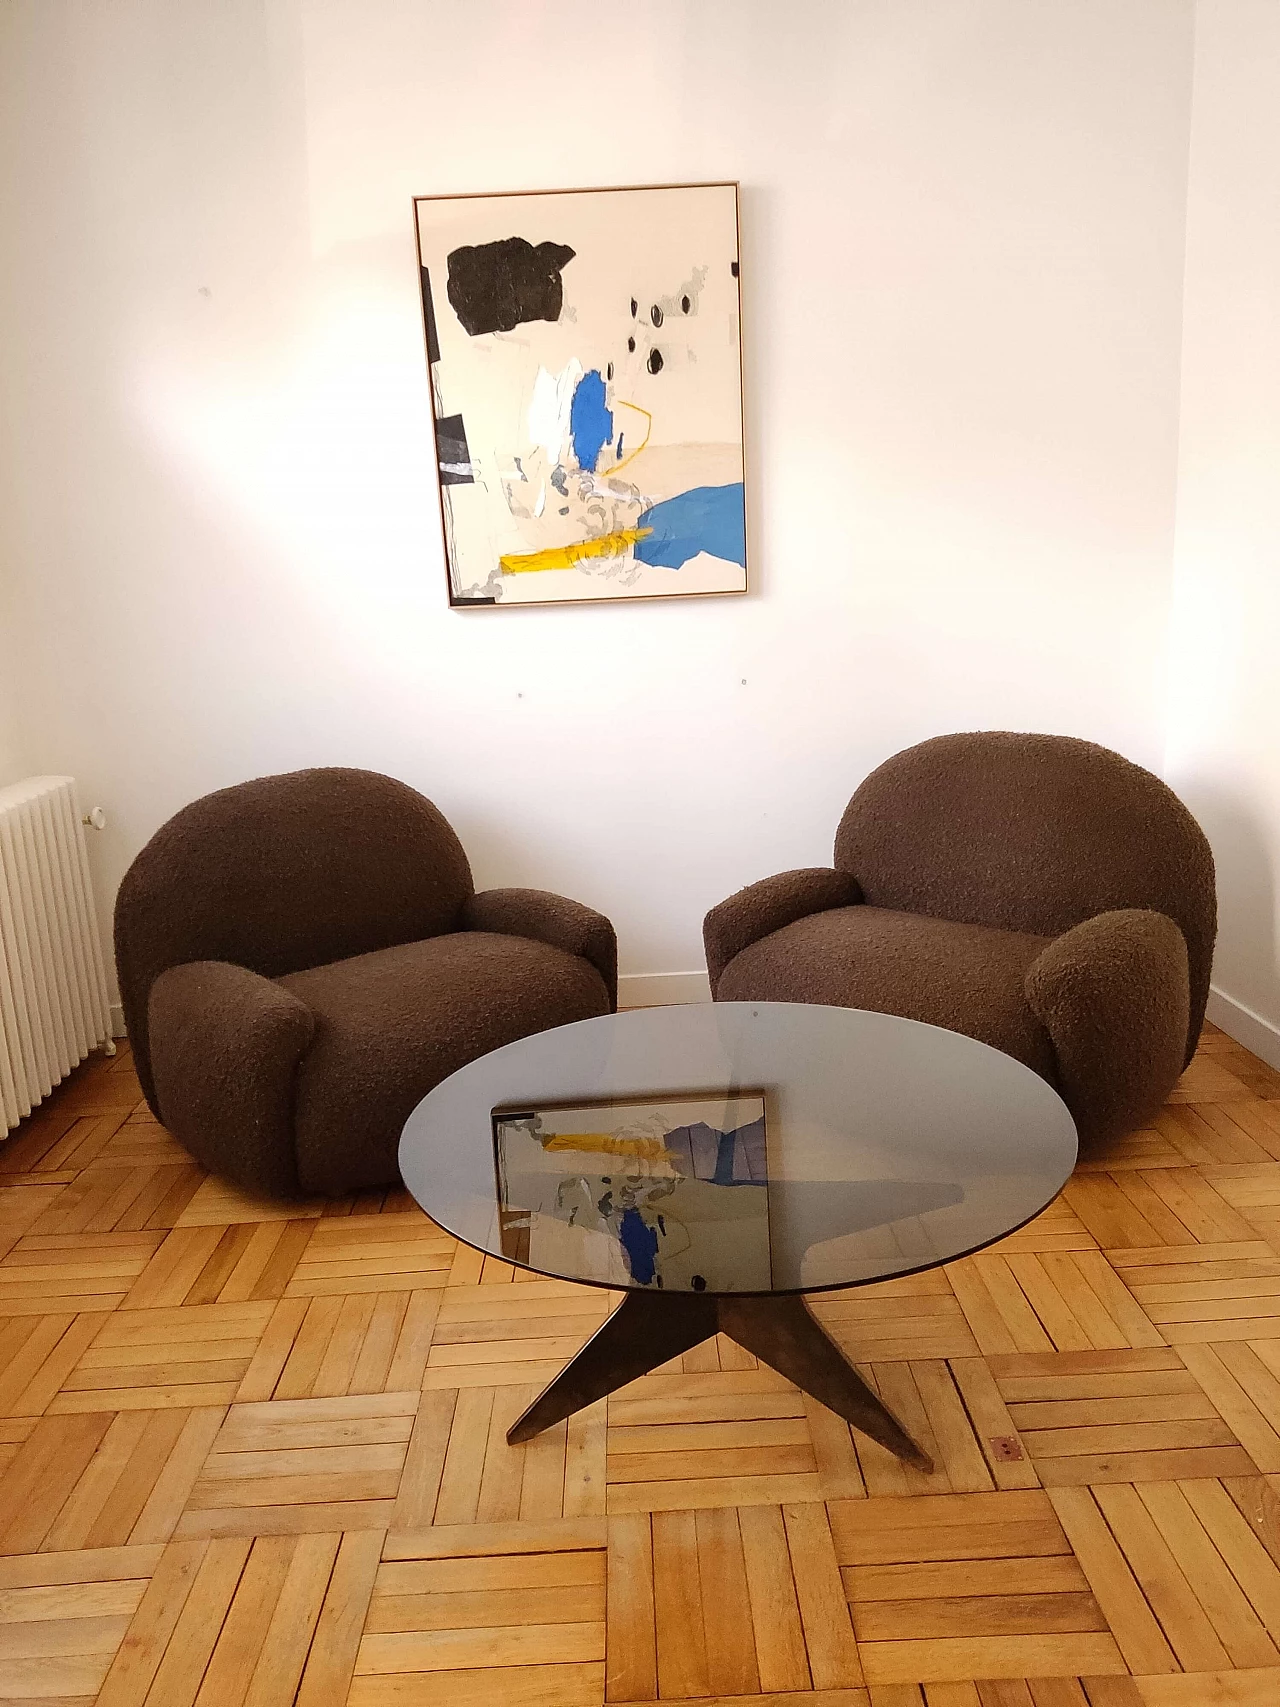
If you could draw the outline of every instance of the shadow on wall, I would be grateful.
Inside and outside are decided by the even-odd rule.
[[[1213,970],[1213,985],[1217,990],[1251,1009],[1280,1031],[1280,966],[1277,962],[1276,923],[1276,876],[1266,828],[1245,798],[1211,780],[1194,775],[1173,779],[1176,790],[1197,818],[1210,840],[1216,865],[1219,923]]]

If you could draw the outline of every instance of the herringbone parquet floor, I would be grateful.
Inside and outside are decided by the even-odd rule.
[[[521,1448],[505,1445],[507,1424],[603,1318],[606,1294],[522,1275],[454,1244],[400,1192],[333,1203],[262,1205],[205,1176],[146,1114],[127,1053],[83,1067],[0,1151],[0,1702],[63,1707],[409,1707],[597,1707],[607,1702],[736,1702],[746,1707],[1272,1707],[1280,1700],[1280,1077],[1213,1030],[1158,1123],[1081,1168],[1055,1206],[993,1251],[922,1276],[834,1296],[817,1306],[831,1330],[937,1460],[929,1477],[901,1465],[726,1340],[710,1343]]]

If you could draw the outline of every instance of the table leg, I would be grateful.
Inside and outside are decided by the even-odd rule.
[[[905,1462],[928,1471],[933,1464],[843,1356],[798,1295],[719,1296],[634,1290],[508,1431],[507,1441],[518,1444],[721,1331]]]
[[[917,1446],[883,1403],[859,1376],[813,1316],[803,1298],[797,1295],[722,1297],[717,1300],[719,1328],[732,1339],[905,1462],[927,1472],[933,1469],[932,1459]]]
[[[525,1442],[539,1432],[714,1335],[717,1330],[717,1299],[693,1293],[669,1293],[632,1290],[594,1335],[507,1432],[510,1444]]]

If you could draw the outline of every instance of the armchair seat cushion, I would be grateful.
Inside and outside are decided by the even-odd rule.
[[[963,1033],[1018,1058],[1052,1084],[1056,1084],[1054,1053],[1049,1034],[1033,1013],[1024,993],[1025,974],[1051,939],[1042,936],[957,922],[867,905],[855,905],[808,915],[748,945],[727,964],[716,989],[716,1000],[802,1002],[853,1007],[898,1015]]]
[[[387,1185],[397,1179],[399,1131],[416,1103],[445,1077],[482,1054],[537,1031],[610,1012],[610,995],[601,976],[586,959],[530,938],[471,931],[461,931],[382,949],[287,975],[277,980],[315,1015],[315,1034],[297,1072],[295,1122],[298,1179],[303,1191],[335,1194]]]

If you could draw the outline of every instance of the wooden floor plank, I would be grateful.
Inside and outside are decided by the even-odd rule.
[[[430,1525],[433,1520],[453,1424],[457,1393],[445,1391],[423,1394],[407,1449],[391,1526],[397,1529],[412,1529]]]
[[[1280,1656],[1261,1622],[1177,1483],[1148,1483],[1136,1490],[1187,1580],[1234,1666],[1252,1668],[1280,1664]]]
[[[0,1555],[38,1551],[114,1421],[110,1413],[46,1417],[39,1421],[0,1480]]]
[[[761,1690],[777,1692],[809,1690],[812,1682],[801,1615],[782,1508],[765,1505],[740,1509],[738,1515],[754,1635],[756,1661]]]
[[[1184,1362],[1260,1471],[1267,1473],[1280,1472],[1280,1381],[1250,1344],[1234,1341],[1215,1346],[1209,1344],[1185,1345],[1179,1348]]]
[[[693,1511],[654,1512],[652,1519],[653,1563],[657,1654],[658,1692],[663,1697],[707,1696],[710,1692],[704,1622],[704,1603],[697,1558],[696,1521]]]
[[[248,1558],[251,1542],[240,1538],[212,1540],[197,1569],[152,1681],[150,1698],[180,1707],[192,1707]]]
[[[830,1689],[861,1685],[863,1675],[826,1511],[820,1503],[783,1506],[783,1514],[810,1669],[815,1689]]]
[[[297,1545],[293,1537],[263,1537],[254,1541],[230,1607],[220,1630],[196,1697],[196,1707],[219,1707],[223,1703],[244,1701],[254,1676]]]
[[[600,1707],[604,1684],[602,1663],[537,1665],[455,1671],[447,1674],[449,1707],[492,1707],[499,1701],[503,1707]],[[422,1674],[410,1673],[380,1677],[364,1676],[356,1678],[347,1699],[348,1707],[419,1707],[424,1697]]]
[[[1129,1565],[1158,1618],[1184,1671],[1229,1669],[1230,1662],[1222,1642],[1200,1602],[1178,1556],[1148,1512],[1136,1488],[1125,1485],[1110,1485],[1097,1487],[1094,1495],[1113,1533],[1117,1535]]]
[[[636,1702],[656,1698],[658,1691],[653,1545],[651,1519],[647,1512],[614,1516],[608,1522],[608,1570],[606,1668],[606,1699],[611,1702]]]
[[[1182,1493],[1195,1512],[1196,1516],[1273,1641],[1280,1641],[1280,1570],[1222,1485],[1214,1480],[1194,1480],[1179,1484]]]
[[[971,1678],[1020,1680],[1031,1676],[1064,1675],[1069,1676],[1123,1674],[1125,1666],[1113,1637],[1107,1633],[959,1638],[865,1643],[861,1649],[863,1666],[869,1685],[962,1680]]]
[[[341,1538],[337,1533],[304,1534],[298,1538],[244,1697],[244,1707],[292,1707],[329,1585]]]
[[[1056,1489],[1051,1496],[1055,1509],[1091,1589],[1102,1608],[1130,1671],[1136,1674],[1159,1673],[1177,1670],[1177,1659],[1123,1551],[1090,1490],[1084,1488]]]
[[[696,1513],[695,1523],[700,1585],[702,1594],[708,1682],[713,1695],[758,1695],[759,1685],[742,1539],[737,1509],[721,1508]]]
[[[1245,1673],[1237,1672],[1201,1673],[1178,1677],[1142,1679],[1138,1682],[1139,1698],[1144,1707],[1270,1707],[1280,1696],[1280,1671],[1269,1669]]]
[[[372,1594],[382,1548],[382,1534],[375,1530],[343,1535],[334,1561],[296,1697],[297,1707],[329,1707],[344,1700],[355,1670],[366,1611]]]

